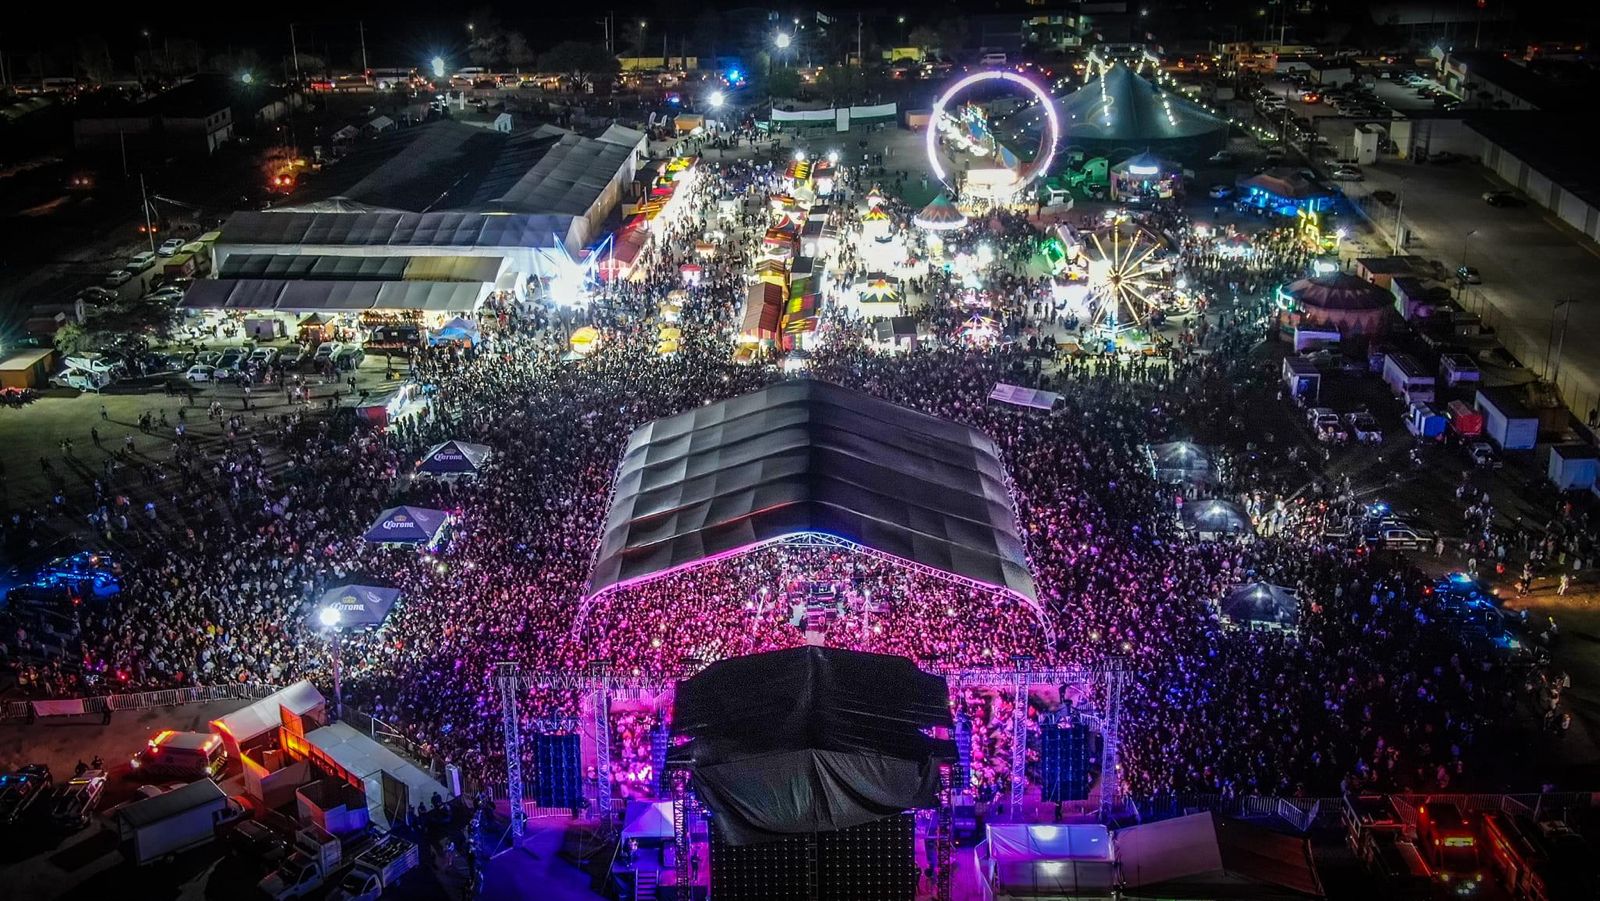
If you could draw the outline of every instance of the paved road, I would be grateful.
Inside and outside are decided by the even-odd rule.
[[[1600,282],[1600,248],[1572,231],[1538,207],[1496,208],[1483,203],[1482,192],[1506,187],[1487,170],[1475,164],[1436,166],[1390,161],[1367,167],[1365,182],[1344,184],[1348,194],[1360,198],[1382,188],[1396,194],[1400,217],[1413,234],[1406,251],[1439,260],[1452,271],[1463,262],[1480,270],[1484,284],[1469,288],[1462,302],[1502,332],[1502,340],[1530,368],[1541,374],[1551,373],[1559,362],[1559,381],[1569,405],[1581,417],[1600,399],[1600,343],[1591,339],[1600,329],[1600,302],[1591,289]],[[1568,297],[1573,299],[1559,359],[1545,359],[1551,344],[1554,303]],[[1396,206],[1368,205],[1381,232],[1391,240]]]

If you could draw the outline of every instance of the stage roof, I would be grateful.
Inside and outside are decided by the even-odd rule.
[[[691,766],[697,794],[715,814],[718,829],[731,845],[744,845],[796,834],[844,829],[934,802],[940,762],[955,760],[954,742],[930,737],[924,729],[953,726],[945,678],[922,672],[907,658],[822,647],[807,646],[717,661],[678,685],[672,721],[673,735],[691,740],[672,748],[670,760]]]
[[[649,423],[629,437],[590,587],[594,594],[797,536],[824,535],[927,568],[945,576],[1035,599],[1035,590],[1015,521],[1004,471],[993,441],[972,429],[822,381],[795,380]]]
[[[294,255],[274,253],[234,253],[224,260],[218,278],[317,279],[351,281],[394,281],[407,280],[449,282],[496,282],[509,263],[504,257],[435,255],[417,256]]]

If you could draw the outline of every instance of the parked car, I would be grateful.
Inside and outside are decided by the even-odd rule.
[[[197,364],[203,364],[214,368],[221,361],[223,354],[219,351],[203,351],[197,355],[196,360]]]
[[[1381,443],[1383,439],[1382,431],[1374,417],[1365,412],[1353,412],[1346,415],[1345,420],[1357,440],[1366,443]]]
[[[50,814],[53,822],[58,828],[75,832],[89,825],[95,807],[98,803],[105,787],[106,775],[103,770],[91,769],[84,772],[63,785],[58,786],[51,798]]]
[[[32,764],[20,768],[17,772],[0,776],[0,825],[12,825],[20,823],[26,818],[30,809],[49,789],[52,779],[48,766],[41,764]]]
[[[1330,177],[1335,180],[1342,181],[1359,181],[1363,180],[1363,174],[1360,169],[1352,166],[1341,166],[1332,170]]]
[[[1209,157],[1207,161],[1217,164],[1229,164],[1235,162],[1236,157],[1231,151],[1225,150],[1220,150]]]
[[[1479,271],[1473,267],[1462,265],[1456,271],[1456,277],[1461,283],[1474,285],[1483,283]]]
[[[277,349],[269,346],[256,348],[249,356],[250,361],[263,366],[271,365],[278,355]]]
[[[1488,204],[1495,207],[1519,207],[1524,205],[1524,201],[1512,191],[1500,190],[1482,193],[1482,199]]]
[[[1397,198],[1394,192],[1384,189],[1380,189],[1372,192],[1370,196],[1376,201],[1386,205],[1390,205],[1394,204]]]
[[[116,269],[107,274],[104,280],[105,284],[110,286],[117,287],[126,283],[132,279],[134,274],[124,269]]]
[[[1435,537],[1431,531],[1414,527],[1400,520],[1385,520],[1363,535],[1368,544],[1377,545],[1389,550],[1414,551],[1425,549],[1433,544]]]
[[[163,242],[157,249],[156,254],[163,257],[169,257],[179,252],[184,247],[185,241],[179,238],[172,238]]]
[[[339,349],[332,357],[335,367],[342,371],[353,370],[359,367],[364,359],[365,354],[361,346],[349,345]]]
[[[343,347],[340,343],[333,341],[327,341],[320,344],[315,353],[314,360],[319,364],[327,361],[331,361],[336,353]]]
[[[291,344],[283,349],[278,355],[278,361],[285,369],[292,369],[298,367],[304,358],[304,350],[299,344]]]
[[[1490,443],[1481,441],[1471,443],[1467,448],[1469,457],[1476,466],[1481,468],[1496,469],[1501,468],[1503,464]]]
[[[290,853],[290,843],[276,831],[258,821],[246,819],[232,824],[219,836],[230,854],[246,857],[269,868],[274,867]]]
[[[82,300],[88,303],[105,303],[115,301],[118,297],[118,293],[103,286],[90,286],[81,290],[75,295],[76,299]]]
[[[146,251],[137,254],[129,259],[126,268],[135,273],[142,272],[151,268],[154,266],[157,258],[155,253],[150,251]]]
[[[201,363],[190,366],[184,375],[185,379],[191,382],[205,382],[212,381],[217,371],[215,366]]]

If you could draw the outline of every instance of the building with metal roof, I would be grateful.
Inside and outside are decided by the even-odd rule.
[[[1150,151],[1162,157],[1184,159],[1207,155],[1225,147],[1229,124],[1179,93],[1145,79],[1122,62],[1105,67],[1097,77],[1057,101],[1064,134],[1060,150],[1079,149],[1091,154],[1118,157]]]

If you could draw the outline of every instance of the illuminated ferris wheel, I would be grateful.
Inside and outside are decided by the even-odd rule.
[[[1088,283],[1095,324],[1114,330],[1148,323],[1151,314],[1163,309],[1156,297],[1167,267],[1165,262],[1155,258],[1162,245],[1137,226],[1126,236],[1120,224],[1114,224],[1104,238],[1098,233],[1090,233],[1090,243],[1086,250],[1088,261]]]
[[[953,187],[951,175],[940,156],[939,137],[941,130],[957,137],[970,146],[980,146],[1005,163],[1005,167],[1014,173],[1011,183],[1005,186],[1006,193],[1017,194],[1047,172],[1061,138],[1061,122],[1053,99],[1039,83],[1010,70],[986,70],[969,74],[952,84],[935,101],[925,134],[926,150],[930,169],[936,178],[948,187]],[[1029,162],[1024,163],[999,144],[982,115],[972,106],[959,107],[952,102],[976,85],[991,82],[1008,83],[1021,89],[1041,108],[1045,127],[1040,130],[1040,142]]]

